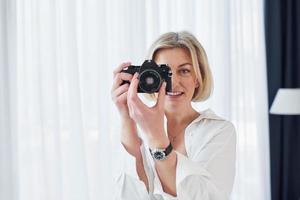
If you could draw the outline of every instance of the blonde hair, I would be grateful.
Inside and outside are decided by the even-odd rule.
[[[203,101],[207,99],[211,94],[213,90],[213,80],[206,53],[204,49],[200,43],[195,36],[190,33],[186,31],[180,32],[169,32],[162,35],[152,44],[148,52],[148,59],[154,59],[157,52],[162,49],[175,48],[181,48],[186,49],[189,53],[191,57],[193,66],[197,80],[200,86],[195,89],[192,101],[197,102]],[[153,99],[155,95],[150,95],[150,98]]]

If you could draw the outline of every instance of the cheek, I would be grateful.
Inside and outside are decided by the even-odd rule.
[[[190,86],[188,87],[192,88],[190,89],[198,87],[198,85],[199,85],[197,80],[195,79],[190,79],[186,81],[186,84]]]
[[[197,89],[197,82],[194,81],[194,80],[190,80],[186,82],[185,85],[189,92],[190,93],[192,93],[193,94],[195,90],[196,87]]]

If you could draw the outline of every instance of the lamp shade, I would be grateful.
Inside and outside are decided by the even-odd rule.
[[[280,88],[277,93],[271,107],[270,112],[271,114],[288,115],[300,115],[300,88],[291,89],[287,88]]]

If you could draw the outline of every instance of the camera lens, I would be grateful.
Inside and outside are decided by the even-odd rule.
[[[154,81],[153,77],[146,77],[146,79],[145,80],[147,85],[150,85],[154,83]]]
[[[144,71],[140,74],[139,82],[139,86],[142,91],[147,93],[151,93],[156,92],[159,90],[161,83],[161,79],[160,75],[157,71],[149,69]]]

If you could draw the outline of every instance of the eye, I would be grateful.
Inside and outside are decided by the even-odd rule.
[[[180,69],[179,72],[181,75],[186,75],[190,74],[190,70],[188,69]]]

